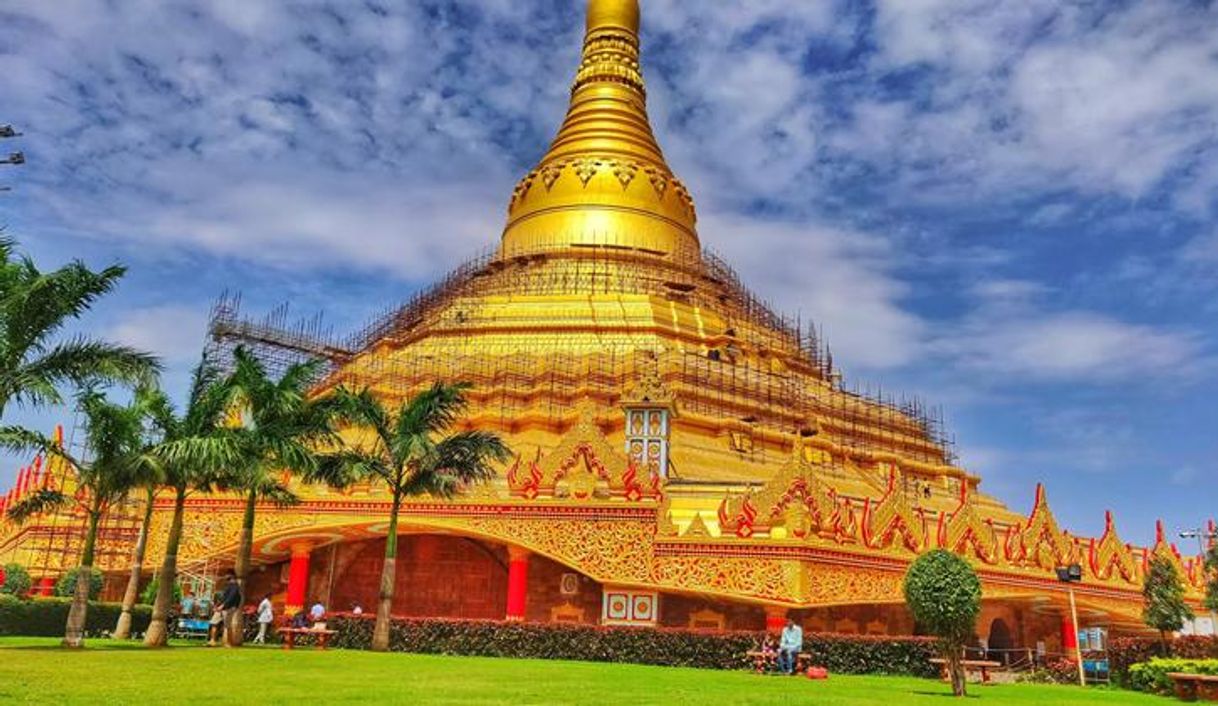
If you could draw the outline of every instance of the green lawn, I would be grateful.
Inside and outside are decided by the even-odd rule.
[[[276,648],[210,649],[192,645],[156,651],[94,639],[83,652],[60,650],[56,640],[41,638],[0,638],[0,704],[139,704],[195,701],[211,705],[268,703],[489,704],[683,704],[712,705],[804,704],[826,706],[947,704],[948,688],[934,681],[905,678],[835,676],[825,683],[799,678],[762,677],[746,673],[572,662],[445,657],[346,651],[281,650]],[[1114,690],[1026,685],[974,687],[968,703],[1002,705],[1171,704],[1169,700]]]

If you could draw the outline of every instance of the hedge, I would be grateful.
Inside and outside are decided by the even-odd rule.
[[[391,627],[390,650],[394,651],[433,654],[594,661],[722,669],[739,669],[753,666],[744,653],[756,649],[761,633],[744,632],[704,633],[672,629],[630,628],[434,619],[396,619]],[[929,661],[938,654],[935,640],[924,638],[814,634],[805,637],[804,651],[812,654],[814,662],[836,673],[908,675],[933,678],[939,672]],[[339,648],[368,649],[375,621],[373,616],[340,616],[329,619],[326,627],[338,631],[330,643]]]
[[[1169,641],[1169,654],[1164,656],[1161,641],[1157,638],[1114,638],[1109,642],[1108,651],[1112,679],[1118,684],[1128,686],[1129,670],[1135,664],[1145,662],[1157,657],[1171,657],[1189,659],[1218,659],[1218,638],[1207,636],[1181,636]]]
[[[1207,659],[1203,660],[1175,658],[1154,658],[1149,661],[1131,665],[1128,671],[1130,687],[1137,690],[1165,695],[1171,695],[1174,690],[1172,681],[1168,674],[1174,672],[1209,675],[1218,675],[1218,659]]]
[[[42,598],[25,600],[6,595],[0,595],[0,636],[37,636],[54,637],[63,635],[71,600],[63,598]],[[113,630],[121,610],[121,604],[90,602],[86,620],[86,635],[90,637],[108,636]],[[144,633],[150,620],[152,610],[147,606],[136,605],[133,611],[132,633]]]

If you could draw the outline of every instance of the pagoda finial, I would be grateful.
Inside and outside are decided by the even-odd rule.
[[[622,29],[638,35],[640,20],[639,0],[589,0],[587,14],[587,31],[590,33],[599,29],[610,27],[618,29]]]
[[[519,183],[512,196],[501,250],[507,256],[545,251],[605,247],[667,257],[693,258],[699,250],[694,204],[691,196],[668,166],[650,125],[640,61],[640,13],[638,0],[589,0],[583,52],[571,91],[570,105],[564,122],[540,163]]]

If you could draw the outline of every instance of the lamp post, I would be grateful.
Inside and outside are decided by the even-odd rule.
[[[1204,565],[1208,552],[1210,544],[1218,540],[1218,531],[1196,528],[1195,529],[1180,531],[1179,536],[1184,539],[1196,539],[1200,550],[1200,555],[1202,563],[1202,572],[1204,577]],[[1211,623],[1211,634],[1218,637],[1218,611],[1212,610],[1210,611]]]
[[[25,163],[25,156],[21,151],[8,153],[7,157],[0,158],[0,165],[21,165]],[[20,136],[22,133],[17,132],[11,124],[0,125],[0,139],[6,139]],[[0,186],[0,192],[9,191],[12,187],[4,186]]]
[[[1056,571],[1059,580],[1067,585],[1068,591],[1071,615],[1071,621],[1074,638],[1075,655],[1077,664],[1079,683],[1082,687],[1086,687],[1085,673],[1078,636],[1079,632],[1079,625],[1074,591],[1073,584],[1082,581],[1082,568],[1080,564],[1072,564],[1068,566],[1058,567]]]

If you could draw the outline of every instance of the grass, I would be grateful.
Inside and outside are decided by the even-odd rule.
[[[736,706],[771,704],[809,704],[827,706],[950,704],[950,689],[936,681],[893,677],[833,676],[827,683],[798,678],[763,677],[747,673],[576,662],[475,658],[300,649],[288,652],[272,647],[249,647],[233,650],[181,645],[158,651],[97,639],[80,651],[66,651],[48,638],[0,638],[0,704],[131,704],[200,702],[215,706],[223,704],[293,703],[344,704],[654,704],[732,704]],[[1167,700],[1119,690],[1030,685],[973,687],[966,703],[993,706],[1044,704],[1075,706],[1117,704],[1164,706]]]

